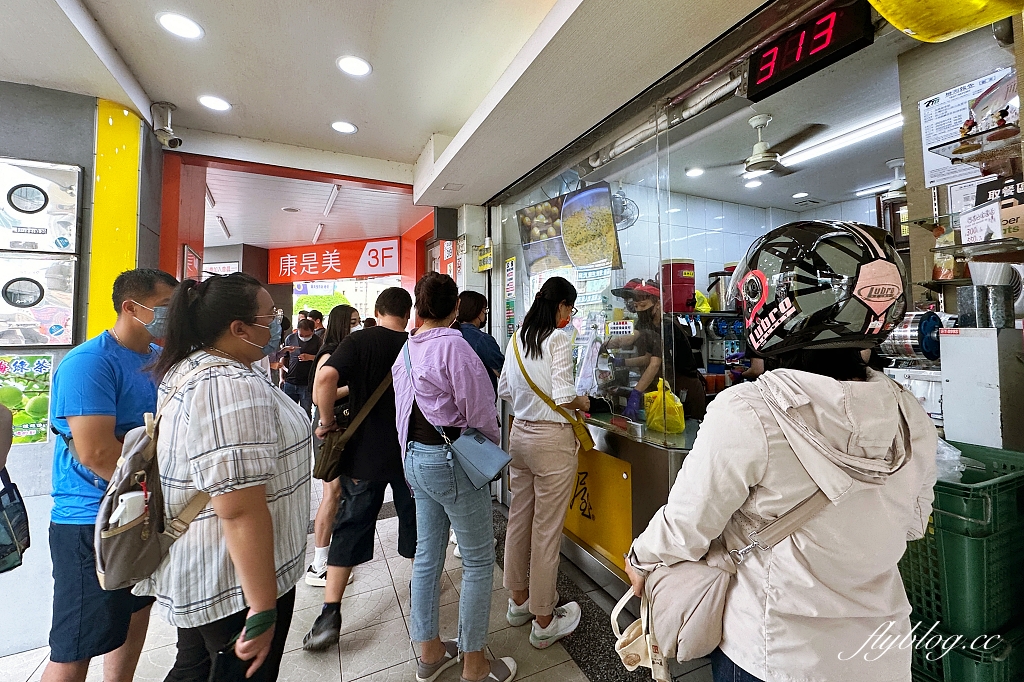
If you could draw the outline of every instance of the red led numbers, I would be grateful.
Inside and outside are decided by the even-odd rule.
[[[820,27],[824,24],[828,24],[826,28],[814,36],[811,43],[812,47],[809,53],[812,55],[828,47],[832,42],[837,13],[834,11],[815,22],[815,27]]]
[[[779,47],[774,47],[762,55],[761,60],[761,65],[758,71],[759,77],[756,82],[758,85],[771,79],[774,74],[779,51]]]
[[[788,66],[799,62],[803,54],[804,45],[807,32],[803,31],[792,36],[786,41],[782,61],[784,66]]]

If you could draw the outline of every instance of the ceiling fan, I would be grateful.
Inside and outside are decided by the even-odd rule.
[[[635,224],[639,216],[639,208],[635,201],[627,197],[624,191],[621,189],[613,194],[611,198],[613,219],[617,231],[622,231],[630,227]]]
[[[810,124],[789,137],[773,145],[764,140],[763,131],[773,119],[770,114],[758,114],[749,119],[748,124],[757,131],[758,140],[753,147],[751,155],[745,159],[715,166],[707,167],[706,170],[735,167],[741,168],[743,173],[750,174],[749,178],[772,173],[781,176],[792,174],[797,171],[782,164],[781,158],[792,150],[806,142],[824,130],[826,126],[822,124]]]

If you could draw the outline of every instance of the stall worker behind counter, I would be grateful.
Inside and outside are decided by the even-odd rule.
[[[638,415],[644,392],[656,388],[656,379],[663,376],[674,390],[685,390],[684,413],[688,418],[703,419],[706,406],[706,395],[689,340],[681,324],[670,314],[664,314],[661,307],[661,291],[655,280],[632,279],[624,287],[611,291],[614,295],[624,299],[628,310],[638,315],[634,333],[608,339],[606,348],[635,348],[638,355],[633,358],[614,358],[615,365],[642,368],[641,375],[630,394],[623,415],[634,420]],[[663,339],[670,339],[670,345],[663,350]],[[666,366],[662,368],[662,356]],[[661,327],[656,323],[661,318]]]

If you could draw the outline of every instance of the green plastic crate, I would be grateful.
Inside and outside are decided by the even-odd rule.
[[[989,643],[990,650],[983,649],[984,641],[974,642],[973,638],[963,636],[958,646],[940,658],[928,659],[929,650],[916,645],[912,653],[912,678],[914,682],[1021,682],[1024,678],[1024,627],[1019,627],[1001,635],[1001,641]],[[943,629],[937,627],[928,638],[937,635],[945,639],[953,635]],[[917,634],[922,637],[929,629],[922,623]],[[914,622],[922,619],[914,613],[910,618]],[[971,649],[972,642],[978,645],[978,649]]]
[[[935,486],[935,523],[938,528],[962,535],[982,537],[1012,528],[1019,528],[1024,522],[1024,453],[955,442],[951,442],[964,456],[985,463],[985,471],[969,468],[964,472],[962,481],[958,483],[938,481]]]
[[[935,527],[931,522],[924,539],[910,543],[899,567],[911,606],[920,619],[928,623],[941,622],[946,630],[972,637],[1001,631],[1024,614],[1021,605],[1024,598],[1024,552],[1020,551],[1021,529],[1012,528],[987,537],[975,538],[955,534]]]

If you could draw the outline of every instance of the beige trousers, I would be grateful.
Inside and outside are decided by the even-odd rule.
[[[577,471],[577,445],[570,424],[515,420],[510,435],[510,487],[512,495],[505,546],[504,585],[509,590],[530,590],[530,612],[538,616],[550,616],[557,601],[556,583],[559,565],[560,541],[568,504]]]

